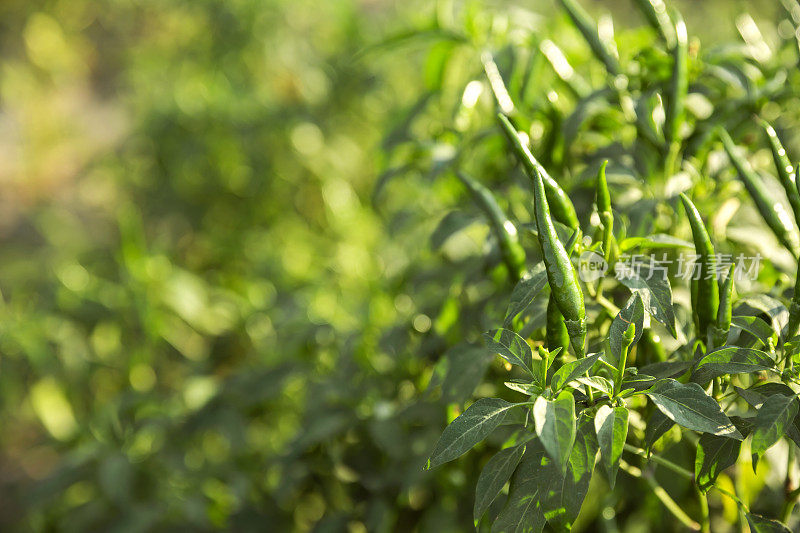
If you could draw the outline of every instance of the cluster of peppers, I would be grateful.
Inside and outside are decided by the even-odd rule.
[[[551,291],[546,311],[546,342],[548,350],[565,352],[570,345],[578,358],[585,355],[587,327],[584,296],[570,255],[582,236],[575,207],[565,192],[533,155],[526,143],[508,117],[501,113],[498,117],[501,128],[532,184],[533,191],[535,227]],[[730,267],[724,280],[717,282],[715,249],[697,208],[685,194],[680,194],[681,200],[689,220],[698,259],[699,276],[691,282],[693,318],[698,338],[709,348],[722,346],[731,327],[733,297],[734,265]],[[788,217],[780,203],[770,199],[761,179],[738,151],[728,133],[720,129],[718,134],[734,167],[764,220],[782,245],[795,255],[800,245],[795,224],[800,227],[800,191],[794,170],[776,131],[763,120],[761,125],[769,142],[780,180],[786,192],[795,220]],[[526,273],[526,256],[515,227],[507,218],[488,189],[460,171],[458,175],[487,216],[498,243],[502,258],[513,281],[519,281]],[[611,260],[614,246],[613,225],[614,221],[605,172],[606,162],[599,169],[596,185],[596,207],[600,222],[601,251],[606,262]],[[790,305],[790,317],[785,338],[795,337],[800,327],[800,273],[799,271]],[[565,245],[559,238],[553,220],[572,230],[573,234]]]

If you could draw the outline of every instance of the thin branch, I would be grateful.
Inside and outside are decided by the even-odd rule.
[[[684,512],[681,508],[657,482],[652,476],[644,474],[640,469],[629,464],[625,460],[620,460],[620,468],[632,476],[643,479],[650,487],[654,494],[661,502],[665,507],[669,511],[684,525],[693,531],[701,531],[701,526]]]

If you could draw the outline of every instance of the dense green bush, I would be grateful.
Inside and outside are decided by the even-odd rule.
[[[535,20],[509,14],[463,11],[427,30],[438,43],[428,58],[436,61],[434,95],[456,108],[424,137],[432,162],[425,171],[439,183],[459,177],[475,204],[472,217],[455,210],[443,218],[433,235],[446,256],[460,255],[456,240],[484,217],[488,228],[483,271],[467,270],[453,258],[449,293],[458,296],[462,308],[479,308],[475,322],[457,316],[469,342],[479,328],[486,330],[483,345],[506,361],[507,376],[490,375],[477,400],[452,421],[431,451],[428,469],[452,461],[491,436],[481,448],[481,473],[475,483],[474,523],[499,531],[568,530],[577,519],[581,527],[645,520],[651,529],[722,531],[738,523],[755,531],[787,531],[798,494],[794,445],[800,443],[795,357],[800,306],[790,297],[797,266],[800,201],[794,168],[780,140],[792,143],[798,46],[795,29],[796,6],[789,5],[773,42],[768,43],[749,14],[736,19],[744,43],[705,48],[689,37],[680,14],[657,1],[635,2],[651,27],[615,38],[610,17],[596,23],[574,0],[560,0],[571,25],[541,30]],[[444,356],[451,381],[469,357],[482,366],[484,354],[474,340]],[[562,50],[557,43],[575,43],[563,35],[581,35],[583,51]],[[404,157],[408,166],[427,168],[419,151]],[[742,151],[736,142],[762,148],[758,158]],[[609,269],[604,274],[586,270],[591,263]],[[603,474],[593,476],[597,456]],[[651,498],[663,512],[654,514]]]
[[[729,2],[682,3],[691,32],[685,51],[688,87],[673,83],[675,48],[626,1],[613,2],[617,34],[607,14],[597,17],[603,41],[590,46],[561,7],[442,2],[396,6],[375,2],[9,0],[0,6],[0,183],[2,194],[0,277],[0,363],[3,530],[467,531],[473,528],[474,490],[492,457],[521,453],[511,445],[521,407],[464,458],[424,469],[446,424],[493,397],[520,403],[525,371],[495,357],[490,330],[517,341],[509,358],[540,369],[538,348],[546,341],[568,343],[553,318],[569,311],[551,304],[542,268],[532,183],[496,117],[501,110],[525,133],[535,156],[573,203],[581,238],[574,238],[574,222],[550,200],[559,242],[574,244],[573,263],[592,248],[616,262],[623,253],[665,251],[672,258],[692,251],[692,229],[678,195],[684,191],[697,207],[716,252],[763,256],[757,280],[737,279],[728,344],[771,359],[792,353],[785,339],[797,261],[779,242],[793,246],[793,212],[756,116],[773,124],[790,155],[797,155],[797,15],[791,2],[759,4],[750,19]],[[779,440],[752,469],[751,444],[672,427],[642,388],[623,400],[629,411],[627,444],[612,492],[606,452],[589,486],[574,530],[684,530],[672,511],[681,508],[686,523],[701,521],[703,504],[691,481],[698,447],[712,438],[739,451],[739,462],[719,473],[707,497],[713,532],[747,525],[740,510],[775,519],[791,509],[796,473],[786,473],[788,439]],[[584,283],[588,354],[600,353],[606,338],[619,339],[618,307],[633,313],[637,324],[627,366],[686,385],[688,367],[716,344],[697,334],[688,282],[672,274],[667,287],[635,287],[616,282]],[[784,382],[794,391],[794,374],[763,371],[718,379],[724,410],[738,424]],[[761,182],[785,210],[792,227],[775,236],[745,188]],[[721,125],[760,176],[743,184],[730,164],[716,131]],[[583,423],[607,402],[599,389],[590,408],[572,380],[568,384]],[[606,159],[613,229],[602,201],[594,212],[598,170]],[[503,487],[478,526],[487,531],[509,497]],[[524,430],[530,455],[542,452],[533,418]],[[574,346],[553,356],[552,372],[576,360]],[[514,276],[521,273],[533,302],[521,298]],[[498,246],[513,226],[520,243]],[[520,312],[505,321],[510,299]],[[570,520],[552,515],[550,528]],[[745,389],[758,377],[770,384]]]

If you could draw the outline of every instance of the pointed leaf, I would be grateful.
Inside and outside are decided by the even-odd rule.
[[[529,307],[547,284],[547,276],[544,263],[539,263],[535,268],[528,273],[518,282],[513,291],[511,297],[506,314],[505,323],[506,327],[509,327],[515,318]]]
[[[731,318],[731,325],[748,332],[758,339],[764,346],[768,346],[769,340],[775,333],[770,325],[760,318],[752,316],[736,316]]]
[[[774,362],[768,353],[759,350],[732,346],[723,348],[710,352],[697,362],[692,373],[692,381],[699,383],[706,383],[715,377],[732,374],[753,373],[768,370],[774,370]]]
[[[556,371],[551,380],[551,387],[554,391],[558,391],[564,386],[582,376],[591,369],[600,357],[601,353],[589,354],[582,358],[564,365]]]
[[[609,380],[601,376],[585,376],[576,378],[576,381],[586,386],[591,387],[609,396],[613,393],[613,383]]]
[[[494,430],[504,420],[509,410],[516,405],[497,398],[481,398],[474,403],[463,413],[447,426],[435,446],[427,465],[429,469],[459,457],[480,442]]]
[[[476,485],[476,494],[473,513],[474,519],[476,524],[500,492],[505,484],[509,480],[520,461],[525,451],[525,445],[505,449],[500,451],[489,460],[481,472]]]
[[[675,425],[675,422],[666,415],[660,409],[655,409],[648,420],[645,431],[645,443],[647,452],[650,453],[650,452],[657,441],[668,431]]]
[[[636,268],[626,269],[625,275],[620,277],[620,282],[641,296],[644,307],[652,317],[664,325],[673,337],[677,337],[674,312],[672,306],[672,290],[668,279],[666,275],[653,269],[646,265],[636,265]]]
[[[601,463],[606,471],[612,489],[614,488],[616,476],[619,467],[619,463],[627,436],[628,428],[628,410],[624,407],[611,407],[603,404],[598,410],[594,422],[601,455]]]
[[[745,296],[739,299],[739,304],[745,304],[768,315],[772,325],[773,331],[779,334],[788,323],[789,315],[788,309],[779,301],[765,294],[754,294]]]
[[[640,292],[635,292],[613,320],[608,333],[608,339],[611,358],[609,362],[614,365],[618,364],[621,354],[621,348],[623,341],[623,336],[631,323],[635,324],[635,334],[633,342],[630,349],[638,342],[644,330],[644,306]]]
[[[733,387],[737,392],[747,403],[753,407],[758,408],[762,405],[767,398],[776,394],[791,397],[797,395],[791,388],[784,384],[779,382],[760,382],[746,389],[735,386]]]
[[[532,354],[532,350],[525,340],[513,331],[501,328],[483,334],[484,339],[488,347],[506,360],[509,364],[520,366],[533,376],[531,369],[533,359]]]
[[[536,399],[533,409],[533,416],[537,434],[548,454],[560,468],[562,472],[566,470],[570,452],[574,443],[576,433],[574,396],[568,391],[563,391],[553,400],[548,400],[541,396]]]
[[[766,399],[758,410],[754,423],[754,429],[752,434],[751,449],[753,455],[759,458],[786,433],[798,411],[798,402],[796,397],[791,397],[780,394],[775,394]]]
[[[517,381],[519,380],[513,380],[504,383],[505,386],[510,389],[521,393],[530,396],[538,396],[543,392],[543,388],[536,383]]]
[[[741,446],[741,441],[725,437],[721,437],[705,433],[701,436],[698,442],[695,463],[695,477],[698,487],[704,492],[713,486],[719,474],[727,468],[735,464],[738,459]]]
[[[548,455],[539,439],[529,443],[525,454],[512,479],[507,504],[492,527],[492,533],[511,532],[538,533],[542,531],[546,520],[561,530],[568,530],[578,514],[589,487],[598,448],[592,419],[582,413],[577,424],[575,443],[570,454],[566,474],[562,473],[561,469]]]
[[[761,516],[750,513],[746,513],[746,517],[751,533],[791,533],[791,530],[782,523],[775,520],[768,519]]]
[[[656,377],[644,374],[637,374],[633,375],[629,375],[624,378],[622,382],[621,390],[632,389],[637,392],[643,391],[653,386],[658,380]]]
[[[491,353],[483,346],[474,346],[467,344],[458,344],[447,351],[436,364],[431,380],[428,386],[428,390],[432,390],[441,385],[442,397],[446,402],[462,402],[469,398],[480,383],[493,357]]]
[[[683,384],[671,379],[662,379],[646,392],[648,396],[664,414],[683,427],[700,432],[735,438],[741,440],[742,436],[721,409],[718,403],[704,392],[702,388],[696,383]]]

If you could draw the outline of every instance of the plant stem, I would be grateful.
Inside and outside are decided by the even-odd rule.
[[[711,533],[709,511],[707,495],[701,492],[695,483],[692,484],[699,504],[701,516],[700,525],[700,531],[703,533]]]
[[[652,455],[648,458],[646,451],[640,448],[635,447],[626,443],[624,446],[624,450],[640,456],[659,464],[688,479],[694,479],[694,474],[688,470],[673,462],[656,455]]]
[[[665,507],[669,511],[684,525],[688,528],[694,531],[701,531],[701,525],[686,514],[681,508],[657,482],[652,476],[646,475],[638,468],[628,464],[625,460],[620,460],[620,468],[632,476],[642,479],[649,485],[654,494],[661,502]]]
[[[792,470],[794,465],[795,451],[793,443],[790,443],[787,455],[787,469],[785,482],[784,486],[785,490],[785,495],[780,517],[780,520],[785,523],[791,515],[798,498],[800,495],[800,488],[793,487],[794,483],[792,477]]]
[[[617,307],[614,303],[610,301],[602,295],[596,295],[595,300],[601,305],[607,309],[612,315],[612,316],[616,316],[620,311],[619,307]]]

